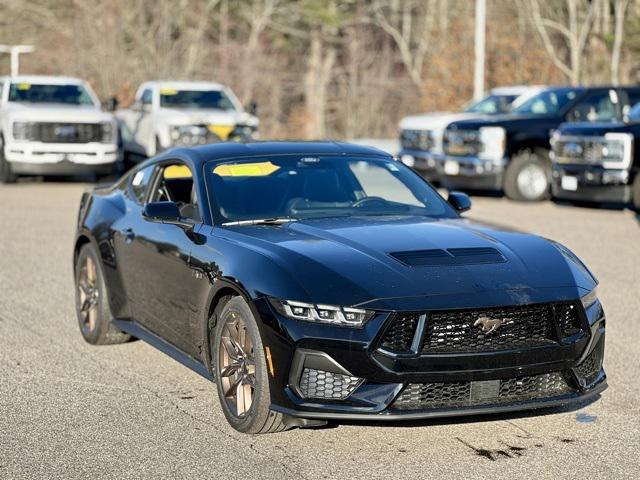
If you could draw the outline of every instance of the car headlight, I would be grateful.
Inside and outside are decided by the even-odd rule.
[[[360,327],[374,315],[374,312],[362,309],[338,306],[319,304],[314,304],[296,301],[284,300],[270,299],[271,303],[278,312],[286,317],[298,320],[354,327]]]
[[[479,130],[479,135],[481,146],[479,154],[479,158],[495,162],[499,162],[504,156],[506,145],[506,132],[504,128],[500,127],[481,127]]]
[[[29,124],[26,122],[13,122],[12,135],[15,140],[28,140],[28,136]]]
[[[102,143],[114,143],[116,140],[116,130],[112,122],[101,122],[101,132],[102,136],[101,137]]]
[[[597,288],[595,288],[592,290],[587,294],[581,297],[581,302],[585,310],[595,303],[598,299],[597,292]]]

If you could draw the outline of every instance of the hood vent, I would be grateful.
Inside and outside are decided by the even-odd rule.
[[[500,263],[506,262],[506,258],[496,249],[489,247],[483,248],[467,248],[435,249],[389,253],[391,256],[402,263],[409,266],[451,266]]]

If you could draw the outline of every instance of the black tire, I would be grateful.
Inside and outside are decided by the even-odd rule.
[[[271,399],[268,374],[263,344],[257,322],[247,302],[242,297],[238,296],[225,299],[219,303],[214,314],[216,321],[215,326],[210,333],[210,340],[213,370],[221,407],[226,418],[230,425],[239,432],[253,434],[274,433],[286,430],[283,415],[270,409]],[[253,391],[250,405],[245,412],[238,414],[238,410],[233,405],[238,399],[228,399],[225,395],[224,381],[231,381],[230,377],[223,378],[221,374],[224,367],[222,357],[226,352],[223,342],[223,334],[228,340],[230,331],[225,330],[227,324],[238,325],[238,319],[242,322],[246,328],[244,332],[250,339],[252,347],[251,352],[245,352],[248,357],[252,357],[255,368],[252,388],[243,382],[239,388],[246,387]],[[239,368],[235,374],[235,378],[240,377],[243,370]]]
[[[6,161],[4,151],[4,139],[2,135],[0,135],[0,183],[8,184],[17,182],[17,176],[13,173],[10,162]]]
[[[515,201],[530,202],[542,201],[550,198],[551,170],[551,166],[547,151],[540,149],[530,150],[528,149],[520,151],[513,156],[506,169],[504,179],[504,191],[507,197]]]
[[[640,171],[636,173],[632,188],[632,203],[635,211],[640,213]]]
[[[129,341],[131,337],[114,326],[112,322],[112,317],[108,303],[107,291],[99,257],[95,247],[91,244],[85,244],[79,251],[75,267],[76,309],[80,330],[84,339],[90,344],[97,345],[117,344]],[[93,262],[95,269],[93,276],[94,280],[90,287],[82,282],[85,269],[90,271],[89,262]],[[87,312],[84,308],[88,303],[93,305],[94,310]],[[88,296],[93,299],[95,295],[95,300],[87,300]]]

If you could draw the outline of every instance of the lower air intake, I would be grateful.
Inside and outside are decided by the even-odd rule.
[[[452,382],[409,384],[392,404],[392,408],[403,410],[417,410],[437,408],[470,407],[475,406],[524,402],[532,400],[551,398],[574,392],[573,388],[568,385],[560,371],[545,374],[532,376],[524,376],[498,380],[462,382]]]
[[[363,382],[361,378],[308,368],[304,368],[300,379],[299,386],[300,391],[305,398],[344,400]]]
[[[604,352],[604,340],[600,339],[598,343],[587,357],[579,366],[574,369],[575,374],[588,385],[595,381],[598,377],[602,367]]]

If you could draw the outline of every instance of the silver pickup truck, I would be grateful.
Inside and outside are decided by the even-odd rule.
[[[152,156],[168,148],[180,146],[187,147],[230,140],[239,140],[250,139],[255,135],[258,125],[258,118],[245,110],[240,102],[230,89],[220,84],[207,82],[162,81],[150,81],[144,83],[138,88],[133,105],[128,109],[117,110],[116,115],[132,135],[135,142],[142,147],[147,156]]]
[[[19,175],[72,175],[85,174],[98,175],[109,174],[117,168],[120,157],[115,118],[110,114],[102,111],[97,97],[86,82],[76,78],[41,76],[18,76],[14,77],[0,77],[0,183],[14,182]]]

